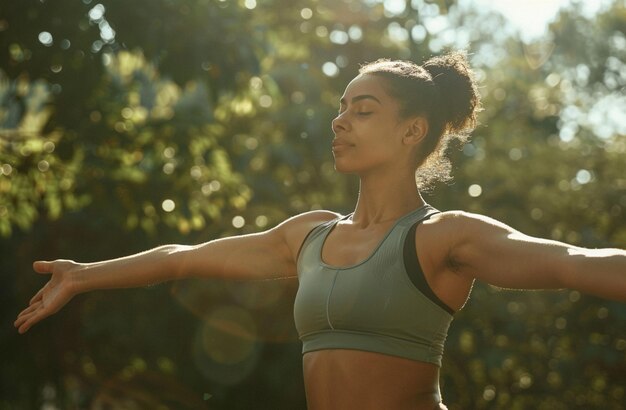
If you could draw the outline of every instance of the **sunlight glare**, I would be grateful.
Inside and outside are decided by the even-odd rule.
[[[384,0],[384,5],[385,13],[389,16],[395,16],[400,15],[405,12],[406,8],[406,4],[405,0]]]

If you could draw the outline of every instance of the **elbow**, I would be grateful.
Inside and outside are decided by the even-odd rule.
[[[193,252],[195,248],[194,246],[181,245],[164,245],[159,248],[161,256],[160,261],[162,264],[165,280],[173,280],[186,278],[192,276],[194,276],[192,260]]]
[[[569,255],[565,257],[554,267],[556,283],[555,288],[575,290],[584,292],[584,284],[585,276],[583,258],[582,256],[577,256]]]

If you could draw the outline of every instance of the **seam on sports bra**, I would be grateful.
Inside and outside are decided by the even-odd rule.
[[[337,279],[337,271],[335,271],[334,274],[335,275],[329,291],[327,296],[326,307],[326,316],[328,324],[332,330],[336,330],[335,329],[330,319],[329,310],[330,299],[333,291],[334,289],[335,283]]]
[[[449,322],[448,324],[442,323],[436,330],[432,332],[434,336],[438,333],[446,333],[446,339],[447,337],[447,331],[449,328]],[[434,341],[434,337],[431,337],[431,342],[429,347],[429,351],[432,355],[436,356],[440,355],[439,351]],[[445,344],[445,340],[444,338],[444,342]]]

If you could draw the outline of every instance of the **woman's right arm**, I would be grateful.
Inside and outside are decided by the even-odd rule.
[[[92,263],[77,263],[69,260],[37,261],[33,266],[38,273],[51,275],[50,280],[31,300],[28,307],[20,313],[14,324],[22,334],[36,323],[59,310],[77,294],[98,289],[141,287],[166,281],[190,277],[207,277],[239,280],[246,279],[265,279],[291,277],[296,275],[296,261],[299,248],[309,231],[319,224],[335,218],[337,214],[326,211],[313,211],[296,216],[265,232],[218,239],[194,246],[180,245],[164,245],[151,250],[120,258]]]

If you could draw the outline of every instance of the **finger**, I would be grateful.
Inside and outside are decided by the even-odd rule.
[[[49,315],[49,314],[42,310],[39,311],[32,314],[21,326],[20,325],[18,331],[21,335],[22,334],[29,330],[32,326],[40,321]]]
[[[18,318],[22,316],[30,313],[34,311],[40,307],[41,306],[41,302],[37,302],[37,303],[31,305],[18,314]]]
[[[36,302],[40,301],[43,295],[44,288],[42,288],[33,296],[29,302],[29,305],[31,305]]]
[[[20,314],[14,323],[14,326],[19,328],[20,327],[25,323],[32,317],[34,316],[36,312],[35,311],[31,311],[31,312]]]
[[[46,274],[51,272],[52,268],[53,262],[49,261],[35,261],[33,264],[33,269],[38,273]]]
[[[26,322],[22,322],[22,324],[18,325],[18,332],[19,334],[23,334],[29,330],[30,328],[34,323]]]
[[[14,327],[19,328],[25,323],[27,322],[39,313],[39,310],[35,310],[24,314],[18,317],[14,323]]]
[[[18,328],[24,323],[25,323],[29,315],[20,315],[14,322],[14,327]]]
[[[39,290],[28,302],[29,305],[31,305],[36,302],[40,302],[43,297],[43,291],[45,287],[45,285],[43,288],[39,289]]]

